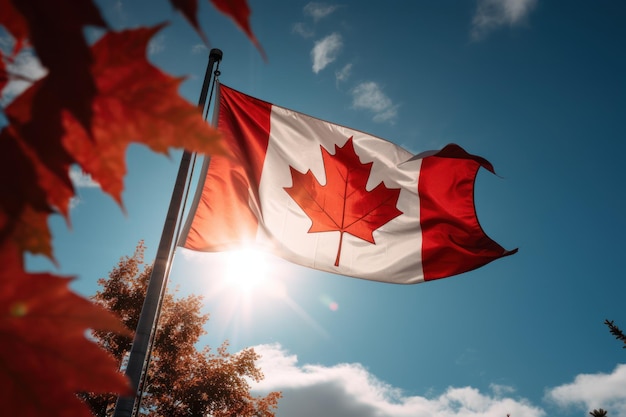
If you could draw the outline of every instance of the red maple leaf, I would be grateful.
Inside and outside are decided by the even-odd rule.
[[[243,30],[250,40],[257,48],[265,61],[267,59],[265,52],[261,45],[252,31],[249,21],[249,19],[251,12],[246,0],[210,0],[217,9],[224,14],[232,18],[235,23]]]
[[[77,391],[108,392],[130,395],[127,380],[118,370],[114,360],[86,337],[88,329],[128,333],[113,315],[69,291],[67,279],[44,273],[32,274],[25,272],[22,258],[24,250],[52,256],[51,238],[47,224],[48,215],[56,211],[68,216],[68,204],[74,192],[68,173],[70,165],[78,163],[102,185],[103,189],[120,202],[125,170],[124,154],[129,142],[140,142],[163,154],[171,147],[183,147],[193,152],[222,153],[217,132],[206,124],[197,108],[180,97],[177,92],[182,79],[168,76],[149,63],[144,56],[149,38],[161,27],[107,34],[91,49],[83,35],[87,26],[108,27],[93,0],[0,0],[0,25],[16,40],[10,55],[0,51],[0,92],[10,80],[21,75],[8,73],[6,66],[25,45],[31,45],[49,74],[2,109],[9,123],[0,130],[0,230],[0,398],[3,415],[38,416],[91,416],[91,411],[75,397]],[[245,0],[238,0],[221,9],[238,23],[262,52],[247,22],[249,11]],[[194,0],[172,0],[188,10],[190,22],[198,29]]]
[[[64,113],[63,122],[66,134],[63,138],[64,146],[87,173],[108,193],[120,203],[125,171],[125,151],[130,143],[143,143],[156,152],[167,153],[170,147],[184,148],[192,152],[208,154],[219,154],[224,153],[217,131],[205,122],[198,108],[178,95],[178,89],[184,79],[169,76],[146,60],[146,49],[151,37],[164,26],[106,33],[92,48],[94,62],[92,70],[99,92],[93,103],[92,138],[69,113]]]
[[[344,232],[374,244],[373,231],[403,213],[396,206],[401,189],[390,189],[382,182],[369,192],[366,188],[373,162],[362,164],[354,149],[351,136],[342,148],[335,144],[335,154],[331,155],[326,149],[320,146],[326,175],[326,184],[322,186],[310,169],[304,175],[290,166],[293,186],[284,188],[312,221],[309,233],[340,231],[339,246],[334,266],[339,265]]]
[[[28,152],[22,141],[15,140],[12,129],[5,128],[0,133],[0,177],[7,179],[0,182],[0,242],[10,242],[22,250],[27,250],[35,254],[44,254],[52,259],[52,252],[47,222],[47,217],[53,211],[49,204],[49,198],[44,188],[39,185],[39,176],[38,169],[44,169],[43,164],[35,165],[33,161],[33,154]],[[60,185],[56,190],[57,195],[67,189]],[[50,180],[55,180],[56,176],[49,176]],[[71,191],[67,198],[71,196]]]
[[[208,44],[208,40],[207,40],[205,35],[201,28],[197,18],[197,14],[198,6],[197,0],[170,0],[171,5],[176,9],[180,11],[197,32],[204,42]]]
[[[14,134],[36,153],[38,162],[46,166],[45,170],[58,178],[74,194],[66,170],[75,161],[63,146],[60,139],[63,134],[62,114],[69,111],[85,129],[89,130],[93,114],[92,101],[98,93],[94,78],[91,72],[93,57],[84,34],[85,28],[91,26],[108,27],[92,0],[36,0],[30,1],[0,0],[0,22],[15,39],[14,56],[24,44],[32,45],[42,65],[48,69],[48,75],[29,91],[24,98],[20,97],[6,109],[6,114],[14,130]],[[63,205],[57,207],[63,212]]]
[[[35,143],[29,140],[27,132],[36,119],[29,119],[30,109],[37,97],[47,97],[51,92],[45,89],[47,77],[37,82],[13,101],[5,110],[12,124],[0,131],[0,173],[6,172],[5,178],[16,178],[0,184],[0,242],[9,236],[23,249],[53,257],[45,217],[55,209],[67,216],[70,200],[74,192],[68,173],[72,163],[77,163],[101,185],[102,189],[120,203],[125,172],[125,151],[131,142],[145,143],[154,151],[165,153],[171,147],[185,148],[193,152],[214,154],[223,152],[218,133],[204,121],[198,108],[180,97],[177,91],[183,79],[168,76],[146,60],[146,48],[150,39],[162,26],[118,32],[109,32],[92,47],[93,63],[92,71],[99,93],[93,100],[90,133],[86,131],[81,123],[68,111],[63,111],[61,137],[53,127]],[[39,118],[38,126],[53,126],[57,122],[47,118]],[[43,214],[38,217],[34,216],[33,210]]]
[[[28,38],[28,23],[26,20],[13,5],[11,0],[0,0],[0,25],[4,26],[5,28],[15,40],[15,44],[13,50],[13,55],[17,54],[22,47],[24,43]]]
[[[47,99],[37,97],[32,106],[33,119],[37,119],[36,113],[58,112],[62,109],[68,110],[88,129],[92,114],[91,101],[98,92],[90,70],[92,58],[90,49],[83,32],[87,26],[108,27],[93,0],[54,0],[34,0],[28,1],[0,0],[4,4],[1,8],[11,13],[0,21],[13,35],[19,45],[27,38],[34,48],[40,61],[50,71],[42,89],[47,91]],[[40,130],[33,124],[30,134],[36,135],[45,130]]]
[[[252,31],[249,21],[249,17],[251,12],[246,0],[210,0],[214,7],[224,14],[230,17],[248,37],[252,43],[256,46],[264,59],[267,60],[266,55],[258,40]],[[197,0],[169,0],[172,6],[176,9],[180,11],[203,40],[204,42],[208,44],[207,38],[201,28],[197,18],[198,5]]]
[[[76,391],[113,392],[128,395],[129,385],[125,377],[117,369],[115,359],[86,337],[86,331],[90,329],[129,333],[117,318],[106,310],[71,292],[68,287],[69,279],[54,276],[46,273],[32,274],[24,272],[20,252],[6,246],[1,248],[0,257],[3,267],[0,273],[0,364],[0,402],[3,408],[3,414],[19,416],[92,416],[90,409],[76,398]]]
[[[6,65],[4,60],[4,56],[1,50],[0,51],[0,98],[2,94],[2,91],[8,82],[8,75],[6,69]]]

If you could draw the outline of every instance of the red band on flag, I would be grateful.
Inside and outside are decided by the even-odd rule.
[[[507,251],[487,236],[480,225],[476,213],[474,202],[474,184],[478,169],[482,166],[489,171],[494,172],[491,164],[482,158],[469,154],[457,145],[448,145],[439,152],[423,159],[418,184],[418,192],[420,199],[420,220],[423,238],[422,251],[424,280],[433,280],[475,269],[503,256],[514,254],[517,250]]]
[[[188,230],[184,246],[201,251],[217,251],[231,249],[246,241],[254,241],[258,224],[258,217],[251,207],[260,207],[258,197],[258,188],[269,138],[271,104],[243,94],[219,94],[218,130],[222,133],[225,146],[232,154],[231,158],[219,156],[211,157],[198,204],[204,209],[196,211],[193,227]]]

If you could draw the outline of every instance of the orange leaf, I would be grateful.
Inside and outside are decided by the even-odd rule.
[[[48,221],[49,211],[42,211],[33,209],[32,206],[26,205],[23,209],[13,231],[12,238],[13,243],[22,251],[28,251],[33,254],[37,254],[46,256],[56,263],[53,254],[51,241],[52,237],[48,225]]]
[[[335,154],[331,155],[327,150],[321,147],[326,177],[326,184],[322,186],[310,170],[303,174],[290,167],[293,185],[285,189],[312,221],[309,233],[340,231],[340,241],[335,266],[339,265],[343,235],[347,233],[374,244],[373,231],[403,213],[396,206],[401,189],[390,189],[382,182],[369,192],[366,188],[373,162],[362,164],[354,149],[351,136],[342,148],[335,145]]]
[[[246,0],[211,0],[214,6],[222,13],[232,18],[235,22],[246,34],[250,40],[257,48],[261,54],[264,60],[268,61],[265,52],[252,31],[249,21],[249,19],[251,12]]]
[[[119,320],[106,310],[71,292],[68,287],[69,280],[47,274],[28,274],[21,270],[20,254],[16,254],[11,262],[8,254],[12,252],[6,246],[1,248],[3,267],[0,273],[0,374],[0,402],[3,408],[3,414],[19,416],[92,416],[88,407],[80,402],[75,395],[78,391],[128,393],[129,386],[125,377],[118,371],[116,361],[108,354],[86,338],[86,330],[93,329],[128,333]]]
[[[162,26],[117,32],[109,32],[92,47],[94,59],[93,72],[99,92],[93,103],[94,116],[91,127],[92,139],[69,113],[64,113],[63,118],[66,134],[62,140],[65,147],[82,167],[102,188],[120,203],[125,171],[125,150],[131,142],[143,143],[156,152],[166,153],[170,147],[181,147],[193,152],[208,153],[223,153],[218,133],[203,120],[201,113],[196,107],[179,96],[178,91],[182,79],[167,75],[146,60],[146,48],[150,39]]]

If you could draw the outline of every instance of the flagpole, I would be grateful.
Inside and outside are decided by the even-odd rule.
[[[135,333],[127,367],[125,372],[130,381],[133,396],[118,396],[113,417],[131,417],[135,408],[136,398],[140,396],[139,387],[142,374],[147,371],[147,366],[150,359],[149,352],[153,332],[155,332],[160,312],[161,300],[166,288],[175,245],[174,239],[178,223],[192,155],[189,151],[184,151],[181,160],[174,188],[172,194],[151,276],[149,281],[145,299]],[[222,51],[218,49],[211,49],[209,59],[198,104],[199,109],[202,114],[206,106],[207,96],[213,73],[213,66],[218,66],[222,58]]]

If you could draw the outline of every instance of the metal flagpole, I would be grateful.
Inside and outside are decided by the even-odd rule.
[[[143,372],[147,372],[147,365],[150,359],[148,354],[152,335],[156,330],[161,304],[161,298],[165,291],[175,244],[174,239],[178,223],[192,155],[187,151],[183,152],[176,180],[151,276],[149,281],[145,299],[136,330],[125,374],[130,378],[131,388],[135,395],[124,397],[118,397],[115,408],[114,417],[131,417],[135,408],[135,403],[138,395],[139,385]],[[201,114],[206,106],[206,100],[213,73],[213,66],[218,65],[222,58],[222,51],[218,49],[211,49],[209,59],[198,104]]]

